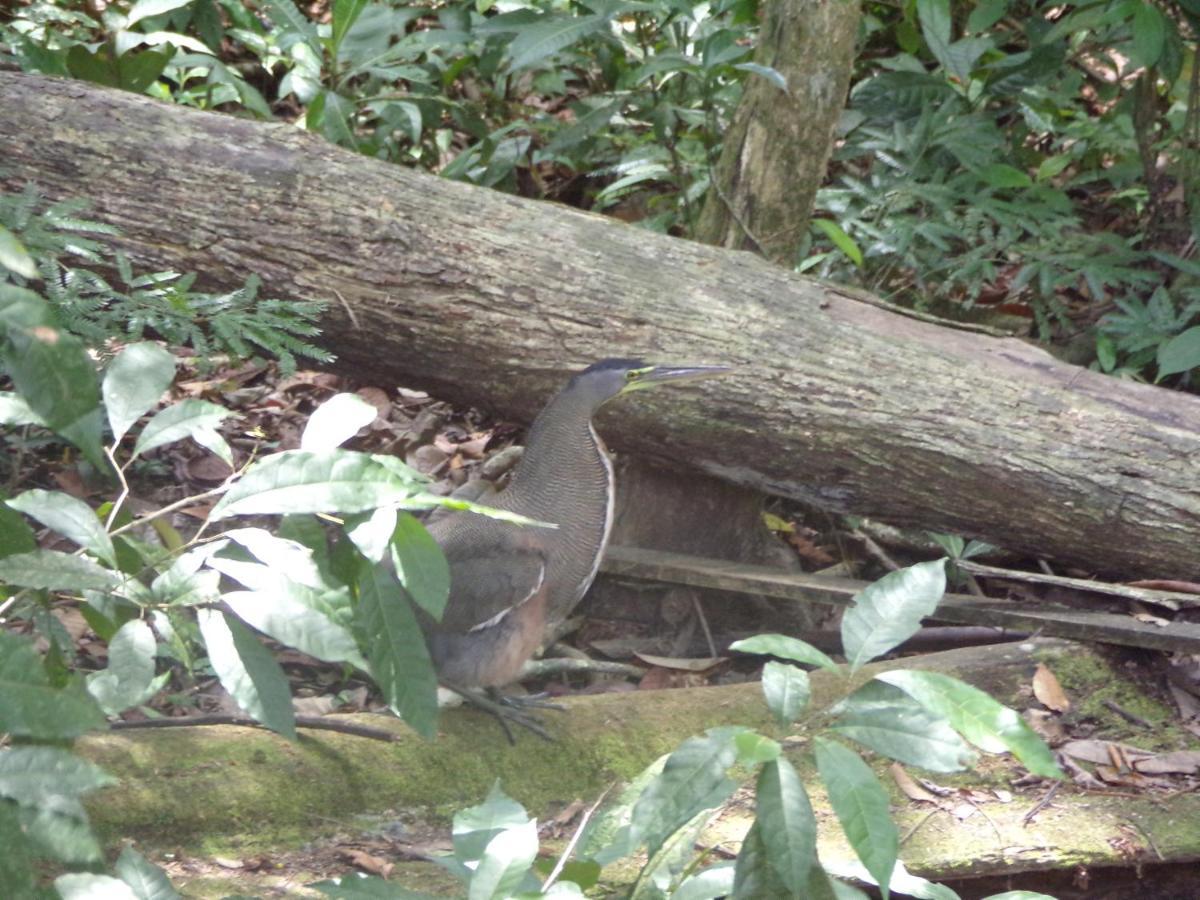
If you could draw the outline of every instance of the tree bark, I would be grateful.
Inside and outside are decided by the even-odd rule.
[[[959,533],[1101,571],[1189,579],[1200,578],[1200,398],[1109,378],[1060,362],[1025,342],[948,329],[884,309],[870,298],[789,273],[754,257],[646,232],[597,216],[449,182],[348,153],[285,124],[265,124],[163,104],[149,98],[68,81],[0,72],[0,157],[7,187],[35,181],[49,197],[90,197],[97,216],[124,231],[123,243],[138,267],[201,271],[209,287],[230,287],[257,271],[272,294],[330,300],[323,344],[340,356],[339,368],[369,382],[418,384],[450,400],[486,401],[509,416],[530,418],[569,371],[604,356],[641,356],[665,362],[727,363],[737,369],[732,376],[614,404],[598,424],[613,446],[690,464],[720,478],[831,509],[939,531]]]
[[[786,92],[764,77],[750,77],[732,123],[724,137],[721,156],[712,173],[713,189],[709,192],[694,235],[698,240],[724,247],[757,251],[769,260],[790,267],[808,223],[815,195],[823,180],[836,126],[845,102],[853,61],[859,18],[858,0],[778,0],[767,5],[754,62],[778,71],[786,80]]]

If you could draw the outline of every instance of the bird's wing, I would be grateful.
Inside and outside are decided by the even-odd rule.
[[[497,622],[510,610],[529,600],[545,585],[545,556],[518,527],[510,525],[504,528],[487,529],[486,539],[480,540],[481,534],[457,539],[452,534],[442,545],[450,570],[450,596],[441,622],[434,626],[438,631],[462,633]]]

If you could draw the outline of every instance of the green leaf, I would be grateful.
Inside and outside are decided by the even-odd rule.
[[[606,15],[561,15],[545,14],[534,24],[523,26],[508,47],[510,72],[531,67],[582,39],[607,28],[609,20]]]
[[[460,811],[454,814],[452,822],[452,836],[455,858],[466,864],[472,864],[482,858],[489,843],[498,835],[509,828],[522,826],[529,821],[529,816],[522,806],[503,792],[498,779],[493,785],[483,803]]]
[[[537,854],[539,844],[536,821],[530,820],[525,823],[505,829],[490,841],[482,857],[472,873],[468,886],[468,900],[507,900],[530,870]]]
[[[286,676],[270,651],[238,620],[213,609],[198,609],[197,620],[212,667],[221,683],[240,708],[270,729],[291,739],[297,738],[290,690]]]
[[[69,739],[105,726],[105,716],[78,680],[63,689],[52,688],[37,653],[30,642],[0,631],[0,731],[16,737],[27,737],[42,740]]]
[[[235,560],[212,559],[209,565],[241,581],[246,587],[256,590],[267,590],[294,583],[319,590],[326,587],[312,549],[298,541],[277,536],[262,528],[241,528],[225,532],[223,537],[236,542],[262,563],[264,567],[246,566]],[[255,573],[269,576],[265,578],[255,577]]]
[[[332,45],[335,55],[345,36],[355,23],[364,9],[367,5],[367,0],[334,0],[332,7]]]
[[[240,514],[318,513],[350,513],[370,510],[406,499],[420,492],[423,482],[415,473],[401,473],[396,468],[364,454],[339,449],[319,452],[296,450],[282,452],[266,458],[249,469],[216,506],[210,516],[214,520]]]
[[[863,253],[855,241],[834,221],[821,218],[815,218],[811,220],[811,225],[819,230],[849,259],[858,267],[862,267],[864,260]]]
[[[383,507],[366,514],[354,514],[346,517],[344,526],[347,536],[362,555],[373,563],[380,561],[389,550],[397,525],[398,510],[390,507]]]
[[[732,895],[734,890],[735,868],[730,862],[712,866],[686,878],[670,896],[672,900],[716,900]]]
[[[844,651],[853,672],[871,660],[886,653],[916,633],[923,618],[932,614],[945,591],[945,570],[944,559],[915,565],[890,573],[867,587],[853,599],[853,605],[844,613],[841,628]]]
[[[736,735],[735,742],[737,750],[737,760],[740,765],[751,767],[780,758],[782,747],[778,742],[756,732],[748,731]]]
[[[764,667],[762,677],[762,686],[767,705],[781,725],[788,725],[795,721],[807,705],[811,691],[809,678],[806,672],[789,664],[770,661]]]
[[[0,503],[0,558],[34,551],[37,547],[36,539],[32,529],[21,515],[5,503]]]
[[[736,785],[726,774],[737,755],[736,736],[748,729],[729,726],[709,729],[704,735],[690,738],[669,755],[661,773],[651,781],[634,806],[630,824],[632,840],[635,846],[645,843],[651,856],[664,839],[702,810],[718,806],[729,797]]]
[[[946,886],[932,882],[908,872],[901,861],[897,859],[890,881],[889,888],[892,892],[925,900],[959,900],[959,895]],[[826,863],[825,867],[830,874],[843,878],[848,878],[874,885],[874,879],[858,860],[841,858]]]
[[[981,167],[978,172],[979,176],[991,187],[999,189],[1018,188],[1027,188],[1033,186],[1033,179],[1025,172],[1005,163],[993,163]]]
[[[733,68],[737,70],[746,71],[764,78],[785,94],[790,94],[786,77],[775,68],[751,62],[734,64]]]
[[[228,464],[232,465],[232,453],[222,437],[217,432],[215,427],[232,413],[219,405],[196,399],[187,399],[163,409],[154,415],[141,431],[136,442],[133,455],[139,456],[157,447],[190,437],[198,443],[215,453]]]
[[[58,876],[54,882],[54,886],[62,900],[140,900],[131,888],[122,881],[105,875],[82,873],[72,873]]]
[[[950,0],[917,0],[917,11],[922,33],[930,51],[937,60],[948,72],[952,70],[949,58],[949,50],[952,33],[952,19],[950,9]]]
[[[360,430],[373,422],[377,415],[377,410],[363,399],[352,393],[341,393],[333,396],[315,410],[306,425],[301,437],[300,449],[313,452],[336,449]]]
[[[91,673],[87,677],[88,690],[108,715],[115,715],[148,699],[158,689],[154,683],[156,641],[148,625],[138,618],[124,624],[115,634],[108,647],[108,666],[103,670]]]
[[[49,857],[70,865],[95,865],[104,859],[98,842],[91,830],[82,807],[75,801],[60,798],[52,805],[21,808],[18,814],[26,834],[35,848],[35,856]],[[63,812],[64,807],[70,808],[70,812]]]
[[[0,854],[0,896],[17,897],[35,897],[33,863],[34,852],[19,820],[15,804],[0,802],[0,847],[5,848]]]
[[[313,52],[319,56],[320,52],[315,25],[299,10],[293,0],[266,0],[266,11],[272,22],[280,28],[285,35],[299,37],[306,43]]]
[[[14,234],[5,227],[0,224],[0,265],[25,278],[33,279],[38,277],[38,272],[35,262],[28,252]]]
[[[780,898],[794,896],[784,884],[771,862],[770,854],[763,840],[763,825],[756,819],[744,838],[735,863],[735,875],[732,895],[735,900],[758,900],[762,898]],[[817,900],[817,898],[805,897],[805,900]]]
[[[0,583],[18,586],[61,591],[110,590],[119,587],[124,579],[117,573],[102,567],[86,558],[58,551],[40,549],[32,552],[8,556],[0,560]]]
[[[975,755],[944,718],[933,715],[909,695],[889,684],[871,680],[830,710],[839,717],[829,725],[834,733],[849,738],[870,749],[896,760],[939,772],[960,771],[974,762]]]
[[[17,746],[0,751],[0,796],[7,797],[24,806],[41,806],[62,797],[75,799],[91,791],[117,783],[117,780],[92,763],[64,749],[46,746]]]
[[[105,471],[108,465],[101,446],[101,423],[100,396],[95,369],[80,339],[59,328],[48,305],[34,293],[12,285],[0,285],[0,338],[0,357],[19,394],[47,427],[74,443],[94,466]]]
[[[1185,330],[1159,346],[1157,352],[1158,380],[1170,375],[1188,371],[1200,365],[1200,326],[1195,326]]]
[[[769,863],[791,896],[803,896],[811,868],[816,862],[816,822],[809,799],[799,776],[786,757],[764,764],[758,778],[756,793],[756,824],[760,829],[759,837],[766,851]]]
[[[1031,773],[1058,780],[1064,777],[1046,744],[1036,735],[1016,712],[1003,706],[979,689],[946,675],[934,672],[897,670],[878,674],[876,678],[905,692],[932,713],[947,720],[951,726],[973,744],[988,752],[1011,751]]]
[[[114,444],[118,443],[137,420],[156,405],[173,380],[175,373],[175,357],[166,350],[154,343],[143,342],[128,346],[109,363],[102,384],[102,393],[110,426],[114,435]]]
[[[776,633],[768,633],[733,642],[728,649],[740,652],[774,656],[806,664],[816,665],[831,671],[836,671],[839,667],[829,656],[814,646],[796,638]]]
[[[49,528],[53,529],[83,548],[91,552],[110,566],[116,567],[116,555],[112,540],[94,511],[83,501],[62,492],[31,489],[7,501],[7,505],[29,516]]]
[[[830,803],[852,848],[879,885],[888,886],[898,853],[899,835],[891,817],[888,795],[870,768],[856,753],[833,741],[818,737],[814,741],[815,758],[820,776],[826,787]],[[889,892],[883,886],[882,890],[885,900]]]
[[[1153,66],[1159,61],[1165,47],[1167,23],[1165,18],[1155,3],[1150,0],[1142,0],[1135,6],[1132,25],[1133,47],[1133,57],[1138,64],[1148,68]]]
[[[224,594],[222,598],[238,617],[251,626],[286,645],[328,662],[347,662],[365,671],[370,671],[349,631],[329,618],[326,614],[314,609],[285,592],[235,591]]]
[[[362,559],[357,576],[359,595],[355,613],[362,634],[366,635],[370,671],[391,708],[416,731],[427,738],[436,735],[437,711],[437,681],[423,635],[409,601],[399,583],[387,568]]]
[[[978,33],[986,31],[994,25],[1006,14],[1009,4],[1009,0],[981,0],[971,11],[967,21],[966,30],[971,33]]]
[[[48,427],[42,417],[35,413],[21,397],[11,392],[0,392],[0,425],[18,426],[30,424]]]
[[[194,0],[137,0],[127,15],[126,22],[126,27],[130,27],[143,19],[153,17],[188,5]]]
[[[180,896],[175,890],[165,872],[157,866],[153,864],[130,846],[126,846],[122,851],[114,866],[114,873],[133,889],[139,900],[177,900]]]
[[[402,512],[398,514],[390,546],[392,559],[397,577],[414,602],[436,620],[440,620],[449,596],[450,584],[450,571],[442,549],[419,521],[409,513]]]

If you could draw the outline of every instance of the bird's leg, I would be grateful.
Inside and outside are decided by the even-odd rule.
[[[556,740],[546,729],[539,718],[520,709],[521,703],[511,703],[512,698],[499,696],[495,689],[487,689],[490,697],[481,692],[442,681],[443,685],[461,696],[464,700],[477,708],[494,716],[502,728],[510,744],[515,744],[515,738],[508,723],[511,722],[528,730],[547,741]]]
[[[550,696],[547,692],[525,695],[515,695],[503,694],[495,687],[485,689],[488,696],[494,701],[505,706],[521,709],[544,709],[565,712],[566,707],[548,700]]]

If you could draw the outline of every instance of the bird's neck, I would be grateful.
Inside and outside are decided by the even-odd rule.
[[[604,445],[590,423],[596,407],[590,401],[565,390],[552,400],[533,423],[527,435],[523,457],[514,474],[510,490],[517,488],[516,495],[522,497],[521,508],[512,511],[554,522],[568,509],[573,499],[608,497],[611,491],[612,476]]]

